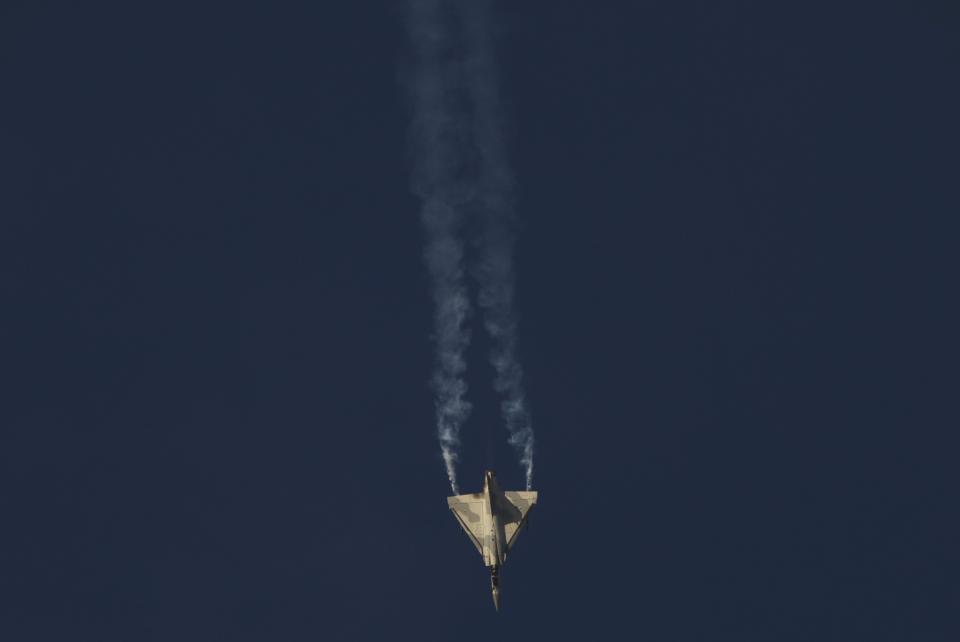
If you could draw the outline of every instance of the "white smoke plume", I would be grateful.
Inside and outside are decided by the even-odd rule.
[[[434,337],[436,352],[434,373],[432,378],[438,436],[448,477],[454,494],[459,494],[456,476],[460,429],[472,409],[465,397],[466,392],[464,352],[470,340],[466,323],[471,309],[464,279],[464,245],[461,238],[464,215],[464,191],[457,176],[458,140],[463,129],[463,118],[457,113],[451,92],[456,83],[457,68],[443,61],[445,38],[439,0],[412,0],[408,6],[408,28],[416,50],[417,59],[411,80],[412,121],[410,135],[414,165],[412,189],[422,200],[421,217],[426,237],[425,259],[431,279],[435,306]]]
[[[491,338],[491,362],[495,370],[494,387],[502,396],[501,408],[511,444],[516,450],[525,472],[527,490],[532,486],[534,435],[523,386],[523,374],[516,353],[516,320],[513,308],[514,290],[513,248],[515,244],[513,178],[505,148],[497,74],[493,54],[488,2],[484,0],[408,0],[408,28],[416,50],[416,67],[410,83],[413,107],[411,137],[414,159],[413,189],[422,200],[421,217],[427,237],[426,260],[431,277],[435,304],[435,339],[437,354],[433,383],[441,450],[453,490],[457,493],[455,466],[460,428],[471,410],[466,394],[464,351],[470,341],[466,323],[471,311],[464,276],[464,227],[470,218],[478,234],[474,274],[479,284],[478,303],[483,312],[483,324]],[[454,18],[460,40],[450,37]]]
[[[478,174],[475,206],[481,222],[480,255],[476,272],[480,285],[479,304],[483,311],[484,326],[493,341],[490,358],[496,373],[494,387],[502,396],[501,408],[511,444],[517,452],[525,472],[527,490],[532,487],[534,434],[523,385],[523,374],[516,352],[516,319],[513,307],[514,287],[513,251],[515,243],[515,224],[514,181],[506,150],[498,76],[493,52],[489,5],[486,0],[459,0],[458,7],[464,24],[466,44],[465,82],[473,112],[473,142],[476,148]]]

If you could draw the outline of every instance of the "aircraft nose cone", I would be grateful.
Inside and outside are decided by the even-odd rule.
[[[499,611],[500,599],[500,594],[498,588],[492,588],[492,594],[495,607],[496,610]]]

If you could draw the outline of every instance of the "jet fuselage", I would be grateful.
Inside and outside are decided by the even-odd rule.
[[[491,589],[495,606],[499,609],[499,591],[500,569],[519,532],[525,524],[528,513],[537,500],[537,491],[502,491],[493,472],[485,471],[482,492],[448,497],[448,505],[478,550],[491,574]]]

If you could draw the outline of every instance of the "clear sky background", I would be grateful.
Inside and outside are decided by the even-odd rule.
[[[954,641],[960,638],[957,292],[960,13],[955,2],[500,2],[498,50],[522,228],[517,250],[520,348],[537,438],[535,486],[542,498],[503,572],[503,609],[494,613],[483,563],[449,512],[429,390],[431,307],[416,201],[408,189],[407,112],[399,73],[408,51],[399,2],[3,2],[0,25],[0,639],[7,641],[511,640]],[[523,484],[498,419],[480,333],[470,350],[472,416],[466,427],[461,484],[474,490],[485,466],[495,466],[505,488]]]

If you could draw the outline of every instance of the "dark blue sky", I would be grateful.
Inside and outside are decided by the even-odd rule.
[[[957,397],[958,147],[960,13],[953,3],[501,2],[499,51],[522,228],[517,253],[520,346],[537,437],[538,508],[503,572],[503,612],[493,613],[485,568],[444,504],[448,488],[436,444],[429,389],[431,309],[416,202],[408,189],[407,118],[399,71],[407,51],[399,2],[188,3],[72,2],[6,2],[0,10],[0,512],[0,640],[179,640],[539,639],[953,641],[960,635]],[[492,464],[507,487],[523,483],[500,429],[481,334],[470,350],[473,415],[466,427],[461,483],[469,491]]]

